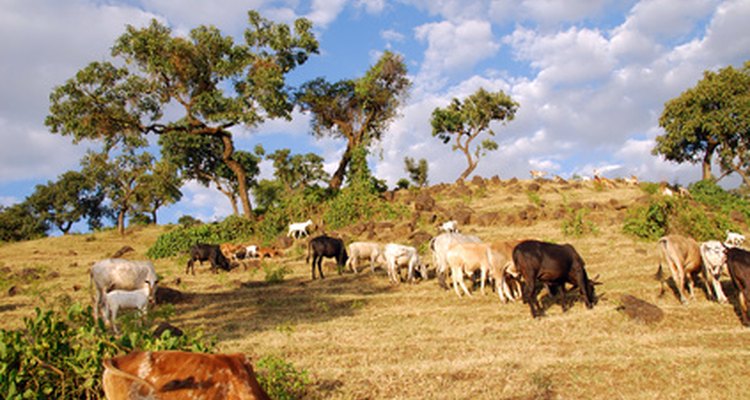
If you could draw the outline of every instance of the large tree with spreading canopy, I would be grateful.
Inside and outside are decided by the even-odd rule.
[[[238,43],[212,26],[198,26],[185,37],[174,34],[170,28],[154,20],[143,29],[130,26],[116,41],[112,51],[115,62],[93,62],[81,70],[72,78],[52,91],[50,112],[45,122],[52,132],[73,136],[75,142],[85,139],[102,139],[108,149],[131,140],[138,141],[145,135],[170,133],[207,136],[222,144],[222,160],[237,178],[239,196],[246,216],[252,216],[245,169],[235,156],[235,147],[230,129],[241,126],[253,127],[269,118],[290,118],[293,107],[285,80],[286,74],[305,62],[311,53],[318,53],[318,43],[311,31],[312,25],[307,19],[297,19],[292,27],[264,19],[256,11],[248,11],[249,26],[244,33],[244,43]]]

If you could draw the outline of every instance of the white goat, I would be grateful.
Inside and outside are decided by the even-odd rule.
[[[384,249],[384,255],[390,280],[394,283],[400,283],[401,278],[400,273],[400,268],[407,265],[408,269],[407,281],[411,281],[415,280],[414,273],[415,268],[421,267],[421,274],[425,280],[427,275],[426,266],[421,265],[417,251],[414,247],[392,243],[388,243]]]
[[[348,245],[348,249],[349,257],[346,263],[346,266],[351,268],[353,272],[358,273],[359,261],[363,259],[370,259],[371,272],[375,273],[375,264],[384,262],[383,246],[381,244],[373,242],[354,242]]]
[[[105,323],[108,319],[110,321],[115,333],[119,333],[115,323],[118,311],[121,309],[138,309],[142,314],[146,314],[149,301],[149,287],[142,287],[144,288],[133,290],[113,290],[105,294]]]
[[[457,233],[458,231],[458,225],[457,221],[453,220],[452,220],[444,222],[439,228],[439,231],[447,233]]]
[[[728,230],[726,232],[727,236],[725,240],[725,244],[728,246],[733,247],[737,247],[741,246],[744,242],[745,240],[745,236],[739,233],[732,232]]]
[[[308,219],[308,220],[304,222],[294,223],[290,223],[288,232],[287,237],[291,237],[298,238],[302,236],[308,236],[307,228],[313,224],[312,220]]]

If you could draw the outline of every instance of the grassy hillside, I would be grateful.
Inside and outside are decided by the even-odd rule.
[[[440,289],[434,279],[414,284],[390,285],[384,271],[336,274],[332,262],[327,262],[326,280],[311,281],[302,240],[286,250],[284,258],[266,262],[259,268],[239,269],[216,275],[199,266],[197,276],[185,276],[185,256],[154,261],[163,284],[189,294],[189,301],[176,305],[172,323],[183,328],[197,328],[218,338],[222,352],[244,352],[255,358],[273,354],[309,371],[313,382],[309,397],[341,399],[398,398],[408,399],[445,398],[527,399],[538,398],[741,398],[746,396],[745,382],[749,379],[750,330],[741,327],[736,311],[736,293],[726,277],[723,284],[734,305],[709,302],[701,289],[688,305],[681,305],[672,292],[658,299],[659,283],[652,278],[658,264],[654,244],[636,240],[622,234],[622,222],[627,210],[642,201],[643,190],[619,184],[615,189],[547,182],[535,186],[531,181],[489,181],[458,186],[439,185],[424,191],[437,201],[437,208],[391,224],[382,224],[373,234],[358,226],[336,233],[350,240],[376,235],[371,240],[411,243],[414,229],[435,235],[433,219],[468,211],[472,222],[461,230],[489,240],[528,237],[573,244],[584,258],[590,276],[599,275],[599,304],[589,311],[579,302],[564,314],[559,305],[551,305],[545,318],[532,320],[527,304],[501,304],[494,293],[459,299],[454,292]],[[5,329],[21,327],[23,317],[32,315],[34,306],[49,306],[69,299],[87,304],[91,301],[87,272],[90,265],[127,245],[135,249],[125,258],[144,259],[147,248],[169,227],[134,228],[124,237],[112,232],[54,238],[0,246],[0,313]],[[631,294],[658,305],[665,313],[662,321],[649,325],[633,320],[618,310],[622,294]],[[561,224],[581,209],[584,221],[593,223],[595,231],[579,237],[565,237]],[[288,273],[280,283],[267,283],[267,274],[282,268]],[[416,193],[398,192],[396,199],[414,208]]]

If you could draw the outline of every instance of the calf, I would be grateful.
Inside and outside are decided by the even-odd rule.
[[[726,267],[726,262],[725,245],[718,241],[713,240],[701,243],[700,250],[703,267],[702,271],[706,286],[707,292],[712,295],[719,303],[723,303],[727,302],[727,298],[723,292],[720,281],[720,276],[722,272]],[[713,293],[710,291],[713,287]]]
[[[142,287],[144,288],[129,291],[123,290],[113,290],[107,293],[105,297],[105,321],[110,321],[115,333],[119,333],[115,322],[119,309],[137,309],[143,314],[147,314],[147,307],[149,303],[149,287]]]
[[[426,266],[420,264],[418,253],[414,247],[393,243],[388,243],[384,249],[384,255],[386,262],[389,278],[392,283],[400,283],[401,279],[400,270],[402,266],[408,267],[407,281],[411,282],[415,280],[414,271],[421,266],[422,279],[426,279],[427,273]]]
[[[133,290],[147,288],[149,300],[153,301],[156,290],[158,279],[154,266],[150,261],[135,261],[113,258],[102,260],[94,264],[90,270],[90,280],[91,284],[95,285],[95,294],[94,315],[95,319],[99,318],[101,313],[105,295],[107,291],[115,289],[128,290]]]
[[[227,260],[235,261],[237,259],[236,254],[241,251],[244,251],[244,246],[230,243],[223,243],[219,245],[219,247],[221,252]],[[244,252],[243,255],[244,257]]]
[[[725,244],[729,247],[737,247],[741,246],[744,242],[745,240],[745,236],[739,233],[732,232],[728,230],[726,232],[727,236],[725,240]]]
[[[750,252],[737,248],[730,248],[726,250],[727,265],[729,274],[738,293],[738,301],[740,308],[740,316],[743,325],[750,326],[750,318],[748,318],[748,312],[750,297]]]
[[[311,265],[312,271],[312,279],[315,280],[315,268],[317,262],[317,268],[321,279],[324,279],[321,263],[324,257],[335,258],[340,275],[347,261],[348,257],[343,240],[330,237],[325,234],[309,240],[306,258],[306,263],[309,262],[311,251],[313,256]]]
[[[690,238],[674,234],[665,236],[659,239],[658,246],[660,257],[659,267],[656,274],[661,283],[660,298],[665,293],[662,271],[664,263],[670,268],[671,274],[677,288],[680,301],[684,304],[688,301],[685,291],[685,284],[687,280],[688,290],[690,298],[694,298],[694,294],[693,289],[697,274],[701,272],[702,266],[702,260],[699,246],[696,241]]]
[[[349,244],[348,249],[348,253],[349,257],[346,264],[351,268],[353,272],[358,273],[359,261],[363,259],[369,259],[371,271],[374,273],[375,269],[375,264],[384,261],[383,249],[381,244],[373,242],[354,242]]]
[[[211,271],[214,273],[218,273],[218,267],[228,272],[231,268],[230,263],[220,250],[219,246],[206,244],[195,244],[190,250],[190,257],[185,271],[186,275],[191,270],[193,275],[195,275],[194,268],[194,263],[197,259],[202,264],[203,261],[209,261],[211,265]]]
[[[177,351],[160,351],[148,352],[134,351],[127,355],[104,360],[104,371],[102,379],[102,385],[106,399],[111,400],[152,399],[157,400],[206,399],[245,400],[268,400],[269,397],[260,386],[251,365],[243,354],[208,354]]]
[[[468,243],[466,242],[478,243],[482,241],[477,237],[465,235],[458,233],[443,233],[430,240],[430,248],[432,252],[434,262],[436,266],[436,273],[439,285],[444,288],[448,289],[445,279],[447,268],[447,263],[445,259],[445,255],[450,248],[457,243]]]
[[[513,261],[518,269],[524,281],[523,296],[524,302],[529,304],[531,313],[534,318],[542,316],[544,312],[537,299],[538,289],[537,282],[546,284],[551,294],[554,295],[561,290],[563,311],[566,310],[565,283],[571,283],[574,287],[578,287],[582,298],[588,309],[592,308],[596,301],[593,284],[589,279],[584,267],[585,263],[574,247],[568,244],[561,245],[533,240],[526,240],[517,245],[513,251]]]
[[[465,272],[469,276],[473,276],[478,269],[481,274],[481,280],[480,285],[482,294],[485,294],[485,282],[490,271],[491,273],[493,261],[500,262],[495,256],[489,244],[481,243],[459,243],[451,247],[446,254],[446,259],[448,266],[451,270],[452,282],[456,294],[461,297],[458,287],[460,285],[466,295],[471,296],[471,295],[463,281]]]
[[[439,231],[446,233],[458,233],[458,225],[457,221],[453,220],[452,220],[444,222],[439,228]]]

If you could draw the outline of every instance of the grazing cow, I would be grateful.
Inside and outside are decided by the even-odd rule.
[[[103,308],[104,297],[107,291],[118,289],[123,290],[134,290],[143,288],[147,288],[149,301],[153,302],[154,297],[156,290],[158,279],[154,266],[150,261],[134,261],[114,258],[101,260],[93,265],[90,270],[90,281],[96,287],[94,314],[95,318],[98,319]]]
[[[725,240],[725,244],[729,247],[739,247],[743,244],[745,240],[745,236],[739,233],[732,232],[728,230],[726,232],[727,236]]]
[[[312,220],[308,219],[307,221],[299,223],[290,223],[288,232],[287,237],[299,238],[303,236],[308,236],[307,228],[313,224]]]
[[[157,400],[206,399],[242,400],[266,400],[270,398],[260,386],[250,363],[243,354],[209,354],[178,351],[161,351],[147,352],[135,351],[126,355],[104,360],[104,369],[102,384],[105,395],[108,400],[152,399]]]
[[[202,266],[202,261],[209,261],[211,265],[211,271],[214,273],[218,273],[218,267],[228,272],[231,268],[230,263],[221,251],[218,245],[200,244],[195,244],[190,250],[190,258],[187,264],[185,272],[186,274],[191,270],[193,275],[195,275],[194,266],[194,262],[198,260]]]
[[[149,303],[149,288],[146,286],[135,290],[122,290],[116,289],[105,294],[105,321],[110,321],[115,333],[119,333],[115,322],[119,309],[138,309],[144,316],[147,312],[147,307]]]
[[[453,220],[452,220],[444,222],[441,226],[440,224],[439,230],[440,232],[451,233],[458,233],[458,225],[457,221]]]
[[[447,264],[451,271],[452,281],[453,288],[458,296],[461,297],[458,287],[460,285],[466,295],[471,296],[471,294],[464,283],[464,273],[471,277],[478,269],[481,273],[481,280],[480,285],[482,294],[485,295],[485,284],[488,274],[494,269],[498,269],[492,267],[493,264],[503,262],[498,258],[503,257],[498,253],[492,250],[489,244],[483,243],[458,243],[449,249],[446,255]]]
[[[282,255],[281,251],[277,249],[274,247],[259,247],[257,250],[258,256],[260,259],[269,258],[279,257]]]
[[[700,251],[703,264],[703,275],[706,285],[707,292],[713,296],[715,300],[721,303],[727,302],[727,298],[723,292],[720,281],[720,276],[722,272],[726,267],[726,249],[725,245],[718,241],[714,240],[700,243]],[[713,287],[713,294],[711,290]]]
[[[236,254],[239,252],[244,250],[244,246],[230,243],[223,243],[219,245],[220,250],[226,259],[233,261],[237,259]]]
[[[348,257],[343,240],[330,237],[324,234],[310,240],[308,244],[306,259],[306,263],[309,262],[311,251],[313,256],[311,267],[312,269],[312,279],[315,280],[315,268],[317,263],[318,271],[321,279],[324,279],[321,263],[324,257],[335,258],[339,273],[341,273],[348,259]]]
[[[436,274],[438,278],[438,282],[441,287],[448,289],[448,287],[445,281],[445,277],[447,270],[447,264],[445,258],[446,253],[455,243],[468,243],[466,242],[478,243],[482,241],[476,236],[469,236],[458,233],[443,233],[430,240],[430,248],[432,252],[434,262],[436,266]]]
[[[569,283],[578,288],[587,308],[591,309],[596,301],[593,282],[590,281],[586,272],[584,261],[572,245],[568,244],[561,245],[533,240],[526,240],[517,245],[513,251],[513,260],[524,280],[523,298],[525,302],[529,304],[531,313],[534,318],[541,316],[545,313],[537,299],[538,289],[537,282],[546,284],[551,294],[554,295],[560,290],[562,297],[563,312],[567,307],[565,296],[565,284]]]
[[[683,304],[687,302],[687,297],[685,291],[685,284],[687,280],[688,290],[690,298],[694,298],[693,288],[697,275],[702,269],[702,260],[699,246],[696,241],[690,238],[675,234],[665,236],[659,239],[658,244],[660,255],[660,261],[656,276],[661,281],[661,288],[659,296],[662,297],[665,291],[662,269],[665,264],[669,267],[673,279],[677,288],[680,300]]]
[[[750,318],[748,318],[748,312],[750,297],[750,252],[737,248],[729,248],[726,252],[728,271],[734,285],[738,293],[738,301],[740,308],[740,316],[743,325],[750,326]]]
[[[378,263],[384,262],[383,247],[381,244],[374,242],[354,242],[349,244],[348,249],[348,253],[349,257],[347,261],[346,265],[351,268],[353,272],[358,273],[359,261],[363,259],[369,259],[371,271],[375,273],[375,264]]]
[[[400,269],[404,266],[408,267],[407,281],[411,282],[415,280],[414,272],[418,267],[422,267],[420,271],[422,279],[426,279],[427,273],[426,266],[420,264],[420,260],[416,248],[394,243],[388,243],[384,249],[384,255],[386,262],[389,278],[392,283],[401,283]]]
[[[492,249],[504,256],[507,261],[500,266],[500,270],[493,271],[493,279],[502,278],[500,282],[496,280],[495,284],[496,290],[499,289],[503,292],[498,294],[503,301],[514,301],[521,297],[522,293],[522,288],[520,282],[520,274],[513,261],[513,251],[516,246],[523,241],[528,239],[512,239],[510,240],[503,240],[493,241],[490,245]]]

